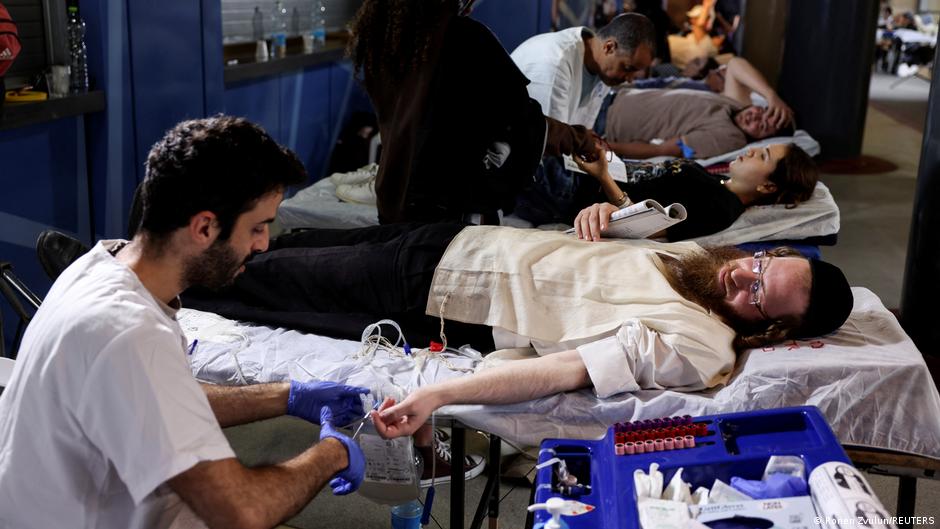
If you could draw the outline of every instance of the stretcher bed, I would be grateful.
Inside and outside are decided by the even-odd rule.
[[[805,241],[809,244],[833,245],[841,224],[839,209],[827,187],[819,181],[811,198],[797,207],[789,209],[781,205],[771,205],[750,207],[730,226],[720,232],[695,239],[700,244],[708,246],[731,245],[754,242],[775,241]],[[277,222],[280,228],[286,231],[303,228],[349,228],[369,226],[378,224],[376,206],[342,202],[336,197],[334,184],[327,177],[282,202],[277,215]],[[503,224],[519,227],[532,227],[531,223],[513,216],[503,218]],[[559,224],[551,227],[565,227]]]
[[[589,389],[507,406],[449,406],[439,410],[438,425],[452,426],[451,450],[454,460],[461,461],[465,452],[464,428],[481,429],[491,433],[486,483],[470,527],[481,527],[485,517],[499,518],[500,437],[516,443],[536,445],[545,437],[598,438],[612,422],[689,414],[696,415],[808,404],[819,407],[855,463],[882,473],[899,476],[898,515],[912,515],[917,477],[932,477],[940,467],[940,396],[921,355],[890,312],[870,290],[856,287],[853,313],[838,332],[818,340],[791,342],[742,354],[729,385],[704,392],[685,394],[672,391],[644,391],[598,400]],[[198,379],[225,384],[247,384],[288,379],[328,380],[368,386],[378,395],[464,375],[465,371],[508,359],[508,353],[493,353],[483,360],[470,349],[436,358],[412,359],[382,351],[369,352],[361,343],[232,321],[213,314],[183,308],[178,315],[189,342],[199,341],[192,354],[192,371]],[[450,527],[464,527],[464,482],[460,466],[452,470]],[[386,327],[385,336],[396,338]]]
[[[734,374],[726,386],[699,393],[647,390],[598,400],[590,390],[560,394],[520,404],[496,406],[447,406],[440,411],[467,426],[492,433],[517,444],[536,445],[546,437],[589,438],[602,436],[609,424],[619,421],[688,414],[699,415],[787,406],[814,405],[820,408],[843,444],[902,452],[940,460],[940,396],[921,355],[895,319],[870,290],[855,287],[855,307],[848,321],[834,334],[813,341],[796,341],[744,353],[739,359]],[[185,309],[178,316],[190,342],[199,339],[191,360],[194,375],[201,380],[224,384],[248,384],[288,379],[328,380],[370,387],[382,396],[459,376],[506,359],[501,351],[483,359],[473,352],[415,359],[381,349],[365,354],[360,343],[228,320],[213,314]],[[387,326],[384,335],[395,334]]]

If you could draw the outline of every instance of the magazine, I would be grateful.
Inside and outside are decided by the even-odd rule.
[[[686,208],[677,202],[664,207],[655,200],[647,199],[636,203],[614,212],[611,216],[611,220],[607,228],[601,232],[602,236],[607,238],[638,239],[646,238],[659,232],[686,219],[687,215]],[[576,233],[573,228],[566,233]]]

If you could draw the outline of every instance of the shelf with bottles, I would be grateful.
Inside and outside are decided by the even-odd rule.
[[[294,36],[286,38],[286,56],[279,58],[270,58],[265,61],[258,61],[256,57],[257,46],[256,42],[246,42],[223,45],[223,58],[225,62],[224,79],[226,84],[257,78],[342,60],[345,55],[345,48],[349,38],[345,31],[344,32],[327,33],[324,46],[316,48],[311,52],[306,52],[302,36]]]

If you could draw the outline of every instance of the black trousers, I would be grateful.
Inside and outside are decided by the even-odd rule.
[[[280,237],[272,241],[268,251],[254,257],[232,286],[218,293],[191,289],[183,295],[184,306],[214,312],[229,318],[296,329],[339,338],[359,340],[364,327],[381,319],[392,319],[400,324],[409,343],[416,347],[424,347],[432,340],[439,341],[440,319],[424,315],[434,271],[449,243],[465,226],[457,223],[416,224],[404,223],[345,230],[333,229],[312,229]],[[449,321],[444,328],[450,345],[468,344],[487,352],[493,347],[490,327]]]

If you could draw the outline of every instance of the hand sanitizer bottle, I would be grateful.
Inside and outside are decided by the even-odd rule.
[[[548,499],[545,503],[532,505],[527,508],[528,511],[533,512],[540,510],[546,510],[553,517],[543,524],[536,524],[533,529],[569,529],[566,523],[560,518],[565,506],[565,500],[558,497],[553,497]]]

